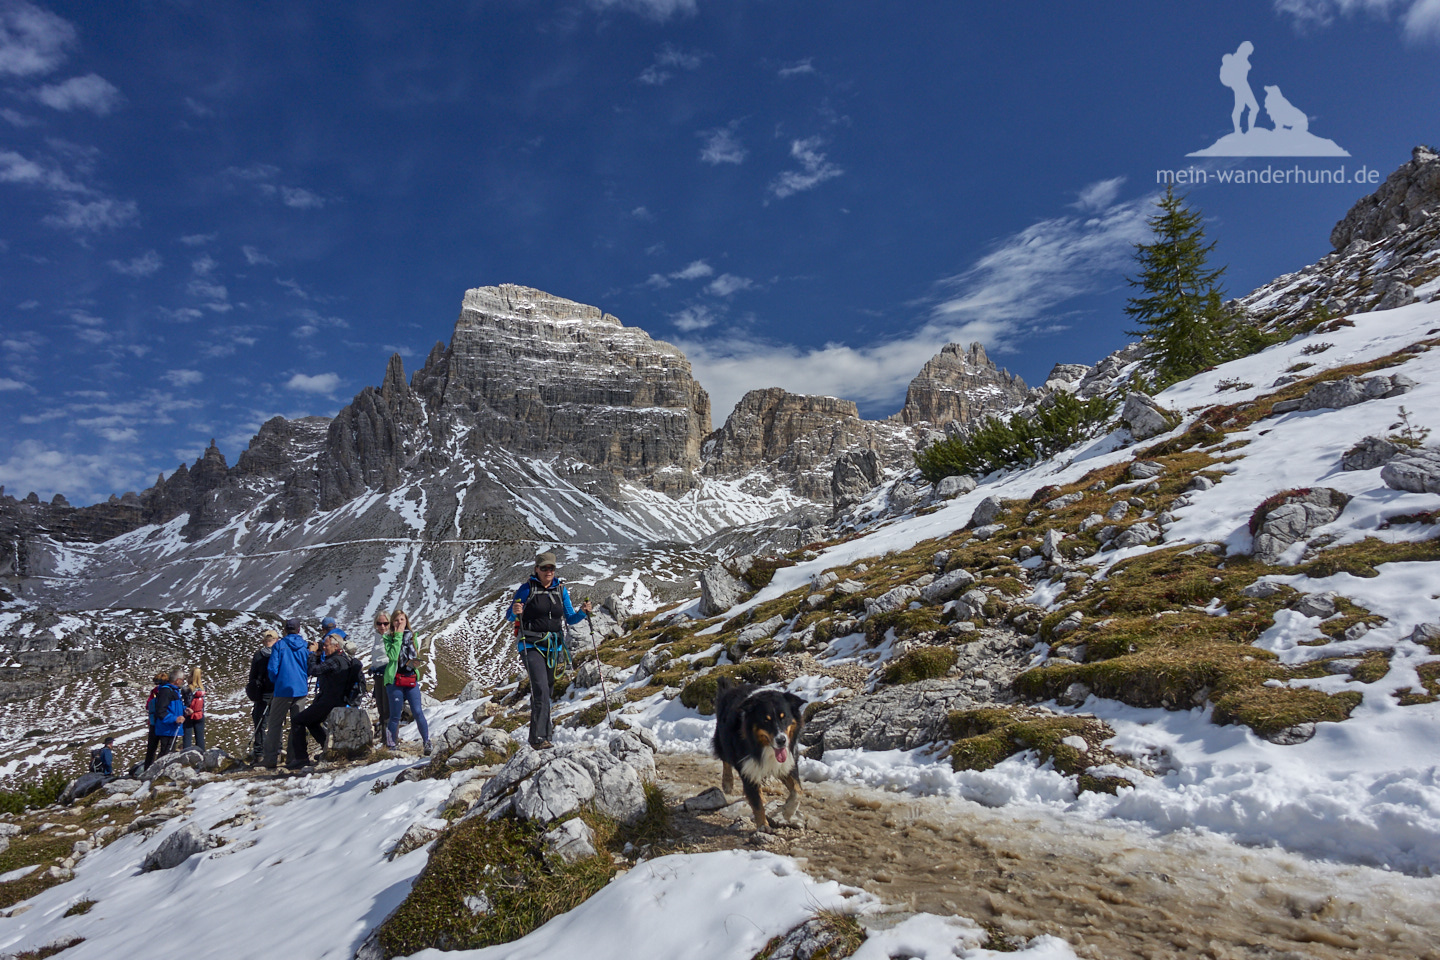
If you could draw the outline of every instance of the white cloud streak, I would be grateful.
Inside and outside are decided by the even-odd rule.
[[[700,160],[713,166],[724,164],[742,164],[749,153],[738,138],[737,131],[740,120],[736,120],[724,127],[703,131],[696,135],[704,140],[699,156]]]
[[[690,16],[698,12],[697,0],[590,0],[590,5],[597,10],[606,11],[614,9],[633,12],[660,22],[664,22],[674,16]]]
[[[754,283],[751,279],[730,274],[725,272],[711,282],[706,288],[707,292],[719,297],[728,297],[737,292],[753,288]]]
[[[714,271],[707,261],[702,259],[693,261],[679,271],[669,274],[670,279],[677,280],[694,280],[712,276]]]
[[[34,91],[33,97],[41,103],[63,112],[82,110],[101,116],[111,113],[126,101],[118,88],[94,73],[72,78],[59,83],[43,86]]]
[[[19,77],[35,76],[50,73],[62,64],[76,39],[76,31],[69,22],[24,0],[11,0],[0,5],[0,75]]]
[[[795,63],[782,66],[778,71],[777,75],[781,78],[788,78],[801,75],[812,74],[817,72],[813,65],[813,58],[806,58]]]
[[[1386,19],[1395,16],[1399,18],[1403,35],[1410,42],[1440,41],[1440,0],[1274,0],[1274,8],[1279,14],[1291,17],[1299,28],[1306,29],[1330,27],[1337,18],[1364,15]]]
[[[175,369],[167,372],[162,378],[177,387],[193,386],[203,382],[205,376],[201,372],[189,369]]]
[[[127,261],[111,260],[106,263],[119,274],[138,278],[150,276],[157,272],[163,265],[163,260],[156,250],[149,250],[144,253]]]
[[[245,245],[241,249],[248,265],[275,265],[275,261],[266,256],[253,246]]]
[[[858,348],[839,343],[810,347],[759,339],[730,329],[713,336],[677,339],[700,382],[710,394],[717,423],[721,421],[748,390],[782,385],[791,392],[842,397],[864,404],[900,406],[911,378],[947,343],[980,342],[993,352],[1004,352],[1026,337],[1054,326],[1053,311],[1072,298],[1121,282],[1135,243],[1148,238],[1147,217],[1154,211],[1151,197],[1111,205],[1092,216],[1064,216],[1043,220],[1004,239],[966,270],[940,281],[911,335]],[[684,315],[683,332],[705,331],[707,314]]]
[[[792,141],[790,153],[792,157],[800,162],[801,169],[782,172],[768,187],[769,192],[778,199],[786,198],[796,193],[809,190],[826,181],[842,175],[844,170],[827,160],[825,153],[820,152],[818,148],[825,143],[819,136]]]
[[[60,202],[60,211],[42,219],[45,224],[53,227],[88,232],[111,230],[133,223],[139,216],[138,205],[132,201],[122,201],[111,198],[103,198],[88,202],[65,199]]]
[[[314,375],[308,375],[297,373],[292,376],[285,386],[289,389],[301,392],[325,395],[332,395],[340,385],[340,377],[334,373],[325,373]]]
[[[668,42],[656,53],[654,62],[641,73],[636,80],[647,85],[662,86],[675,75],[672,68],[692,71],[697,70],[703,63],[703,53],[688,53]]]

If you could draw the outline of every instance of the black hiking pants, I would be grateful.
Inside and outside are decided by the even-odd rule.
[[[522,657],[530,683],[530,711],[529,742],[532,747],[550,739],[553,734],[553,725],[551,719],[551,704],[555,677],[553,668],[548,665],[544,651],[531,647],[523,650]]]
[[[335,707],[313,702],[293,717],[291,726],[290,761],[291,765],[303,766],[308,763],[308,754],[307,733],[314,738],[321,748],[322,760],[327,741],[327,732],[323,725],[330,713]]]

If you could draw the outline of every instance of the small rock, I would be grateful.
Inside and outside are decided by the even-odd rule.
[[[192,823],[183,826],[169,835],[156,849],[146,856],[142,864],[142,871],[149,871],[173,868],[195,854],[204,852],[218,845],[218,841],[210,836],[196,824]]]
[[[968,588],[974,583],[976,578],[966,570],[958,568],[945,574],[937,579],[920,591],[920,598],[926,603],[933,604],[942,603]]]
[[[1385,485],[1393,489],[1417,493],[1440,493],[1440,448],[1425,448],[1401,453],[1384,465],[1381,472],[1381,478]]]
[[[1401,453],[1404,448],[1386,439],[1368,435],[1343,454],[1341,460],[1341,469],[1347,471],[1360,471],[1378,468],[1388,463]]]
[[[1130,547],[1145,545],[1154,541],[1160,537],[1160,530],[1155,525],[1147,523],[1136,523],[1129,527],[1115,538],[1114,542],[1116,549],[1126,549]]]
[[[1128,475],[1133,480],[1149,480],[1161,475],[1166,471],[1162,465],[1153,461],[1136,461],[1131,463],[1128,469]]]
[[[1331,593],[1308,594],[1300,598],[1294,605],[1293,609],[1303,616],[1324,619],[1334,615],[1336,611],[1335,594]]]
[[[1089,515],[1080,523],[1079,528],[1081,532],[1086,532],[1105,522],[1105,518],[1098,513]],[[1029,548],[1021,548],[1023,550]]]
[[[1265,599],[1273,596],[1281,592],[1283,588],[1280,584],[1262,580],[1252,584],[1242,589],[1241,594],[1254,599]]]
[[[1083,494],[1079,492],[1073,492],[1053,499],[1044,504],[1046,510],[1054,511],[1065,508],[1079,502],[1083,499]]]
[[[1122,520],[1129,514],[1131,507],[1127,501],[1119,501],[1111,506],[1107,511],[1105,515],[1105,519],[1111,522],[1118,522]]]
[[[976,507],[966,527],[976,528],[990,525],[1005,511],[1002,501],[992,496],[983,499]]]
[[[456,701],[461,703],[469,701],[482,699],[486,694],[487,686],[478,680],[470,680],[462,689],[456,699]]]
[[[1088,753],[1089,745],[1085,739],[1076,735],[1072,735],[1062,738],[1061,743],[1070,747],[1082,753]]]
[[[729,805],[730,801],[718,787],[711,787],[701,793],[684,801],[683,807],[688,812],[707,812],[721,809]]]
[[[1062,531],[1051,529],[1044,534],[1039,552],[1047,559],[1054,559],[1058,556],[1062,556],[1060,546],[1066,536]]]
[[[426,846],[440,836],[448,825],[444,819],[428,818],[411,824],[388,855],[388,859],[392,860]]]
[[[993,523],[974,528],[971,532],[975,538],[982,541],[986,541],[1005,530],[1005,525],[1001,523]]]
[[[1194,477],[1184,490],[1188,491],[1203,491],[1211,489],[1216,485],[1214,480],[1208,477],[1202,475]]]
[[[944,477],[935,487],[934,495],[936,499],[949,499],[972,492],[977,486],[976,481],[967,475]]]
[[[1121,414],[1121,419],[1136,440],[1143,440],[1170,431],[1174,426],[1178,419],[1166,411],[1148,395],[1138,392],[1127,394]]]
[[[565,862],[573,862],[598,855],[594,843],[595,838],[593,830],[581,819],[574,818],[564,822],[541,836],[542,843],[547,853],[558,857]]]

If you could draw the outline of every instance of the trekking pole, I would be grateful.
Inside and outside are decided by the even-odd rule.
[[[595,634],[590,613],[587,609],[585,616],[596,658],[602,689],[602,695],[606,709],[606,725],[613,731],[613,722],[611,718],[608,690],[605,681],[603,669],[604,665],[600,657],[598,640]],[[590,604],[590,597],[586,596],[581,601],[586,604]]]

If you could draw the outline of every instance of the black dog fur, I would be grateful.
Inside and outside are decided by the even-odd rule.
[[[722,677],[718,682],[716,698],[716,728],[712,743],[714,754],[723,764],[722,791],[729,796],[733,790],[733,771],[739,770],[745,796],[751,808],[757,831],[769,828],[760,791],[760,784],[767,778],[777,779],[789,789],[783,812],[786,822],[793,818],[801,790],[797,772],[797,747],[803,724],[802,713],[806,702],[793,693],[762,689]]]

